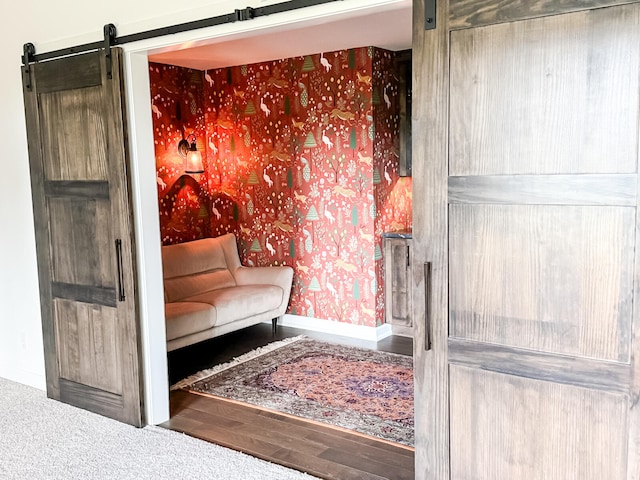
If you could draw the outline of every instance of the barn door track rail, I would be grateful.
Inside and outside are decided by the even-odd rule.
[[[104,26],[104,36],[102,40],[48,52],[36,54],[34,43],[26,43],[23,48],[22,63],[24,85],[27,90],[31,90],[31,77],[30,64],[37,62],[101,49],[105,50],[108,78],[111,78],[110,73],[111,56],[109,52],[110,47],[199,29],[241,21],[245,21],[260,17],[343,0],[292,0],[256,8],[248,7],[241,9],[236,9],[231,13],[150,30],[138,33],[117,37],[115,24],[108,24]]]

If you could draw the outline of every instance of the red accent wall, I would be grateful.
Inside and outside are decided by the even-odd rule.
[[[196,135],[198,149],[205,154],[206,122],[204,102],[204,75],[201,71],[150,63],[150,73],[155,150],[159,201],[161,236],[164,245],[180,243],[201,238],[218,236],[225,233],[235,231],[236,226],[233,221],[233,201],[228,196],[209,186],[210,168],[200,175],[185,175],[183,169],[183,159],[178,153],[178,142],[192,134]],[[215,201],[218,205],[217,210],[229,214],[230,220],[221,225],[210,221],[216,216],[212,209]]]
[[[393,53],[367,47],[201,72],[156,64],[150,64],[156,147],[160,212],[163,245],[234,231],[238,238],[242,262],[247,265],[291,265],[295,270],[289,313],[367,326],[379,325],[385,320],[382,285],[381,232],[392,230],[406,230],[411,228],[411,180],[398,178],[398,77],[393,67]],[[183,134],[195,133],[205,160],[205,174],[183,176],[176,146]]]

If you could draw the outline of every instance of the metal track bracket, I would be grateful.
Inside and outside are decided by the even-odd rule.
[[[235,10],[236,20],[239,21],[245,21],[254,18],[254,8],[250,7],[246,7],[245,9],[237,9]]]
[[[436,28],[436,0],[425,0],[425,30],[431,30]]]
[[[35,46],[31,43],[26,43],[23,47],[23,55],[22,59],[23,65],[22,69],[23,71],[23,78],[24,86],[27,91],[32,91],[31,72],[30,65],[33,61],[33,57],[35,54]]]
[[[116,36],[116,29],[115,25],[110,23],[105,25],[103,29],[104,35],[104,45],[106,65],[106,74],[108,79],[112,79],[112,59],[111,48],[114,43]]]

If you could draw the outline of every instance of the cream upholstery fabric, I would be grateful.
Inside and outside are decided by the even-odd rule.
[[[205,303],[185,302],[165,303],[166,332],[167,340],[173,340],[189,334],[200,332],[210,329],[215,325],[216,317],[216,310],[212,305]]]
[[[215,307],[217,315],[217,325],[221,325],[236,320],[242,319],[264,313],[271,310],[278,308],[282,302],[283,292],[281,287],[270,285],[249,285],[221,289],[208,292],[185,299],[186,301],[207,303]]]
[[[234,251],[227,245],[232,240],[236,258],[238,255],[234,236],[229,234],[221,237],[204,239],[168,246],[162,248],[163,273],[165,292],[165,301],[172,302],[215,289],[235,286],[236,282],[227,263],[231,263],[234,269],[238,268],[233,261],[229,262],[228,259]],[[226,252],[231,249],[231,253]]]
[[[163,279],[186,276],[209,271],[213,271],[223,269],[228,269],[226,258],[222,245],[226,239],[223,237],[209,238],[168,246],[162,248],[163,274]]]
[[[219,270],[192,274],[174,278],[165,278],[164,282],[165,292],[165,301],[172,302],[183,300],[189,297],[216,289],[232,287],[237,286],[233,276],[228,269]]]
[[[163,271],[165,294],[165,310],[168,351],[283,315],[288,305],[294,270],[290,267],[243,267],[239,258],[235,236],[231,233],[222,236],[162,247]]]

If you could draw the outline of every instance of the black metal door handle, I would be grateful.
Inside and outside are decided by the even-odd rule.
[[[431,310],[430,312],[431,302],[430,300],[431,296],[431,262],[426,262],[424,265],[425,296],[425,351],[431,350]]]
[[[118,282],[118,297],[120,302],[125,301],[124,282],[123,275],[122,252],[122,243],[121,239],[115,239],[116,255],[117,266]]]

